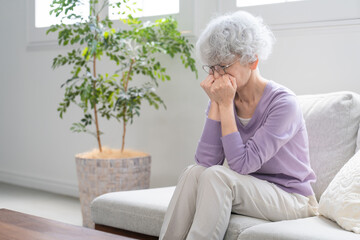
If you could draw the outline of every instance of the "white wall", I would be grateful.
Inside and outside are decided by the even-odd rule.
[[[61,121],[56,110],[64,91],[59,87],[68,74],[68,69],[51,70],[52,59],[58,54],[66,52],[55,47],[43,47],[29,48],[26,35],[27,21],[26,0],[3,1],[0,10],[0,72],[1,76],[0,99],[0,181],[38,188],[70,195],[77,195],[77,182],[74,158],[75,153],[87,151],[97,146],[95,139],[90,136],[72,133],[69,129],[72,123],[81,117],[81,111],[75,107],[70,108]],[[345,90],[360,92],[360,24],[358,20],[346,20],[273,26],[277,41],[272,55],[268,61],[260,64],[260,69],[263,76],[288,86],[297,94],[309,94]],[[176,184],[178,176],[185,167],[193,162],[194,152],[203,127],[205,108],[208,100],[198,84],[205,76],[198,61],[199,79],[195,79],[194,74],[182,67],[179,60],[164,59],[173,81],[162,84],[158,90],[167,105],[167,110],[155,110],[144,104],[141,115],[128,130],[127,147],[147,152],[152,155],[152,166],[151,187],[158,187]],[[197,34],[213,15],[223,10],[219,0],[199,0],[194,3],[194,29]],[[101,120],[100,126],[106,135],[102,138],[103,145],[119,148],[121,144],[121,132],[118,123]],[[106,61],[100,66],[101,70],[109,71],[114,68]],[[193,42],[197,39],[192,37]]]

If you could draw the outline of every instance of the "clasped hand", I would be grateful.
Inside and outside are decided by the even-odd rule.
[[[237,87],[235,78],[227,74],[223,75],[218,78],[216,78],[212,75],[208,75],[206,79],[201,82],[200,86],[202,87],[209,97],[211,101],[213,101],[219,104],[220,105],[224,105],[228,106],[232,104],[235,97]]]

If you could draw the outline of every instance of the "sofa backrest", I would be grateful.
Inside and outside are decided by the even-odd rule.
[[[309,148],[311,165],[317,176],[317,181],[312,184],[317,199],[319,200],[321,195],[327,187],[336,174],[347,161],[355,154],[356,150],[360,148],[359,126],[360,122],[360,95],[352,92],[336,92],[327,94],[305,95],[298,96],[305,120],[309,138]]]

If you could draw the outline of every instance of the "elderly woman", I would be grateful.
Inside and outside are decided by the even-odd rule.
[[[204,129],[195,154],[196,165],[189,166],[181,176],[167,211],[160,235],[160,239],[185,239],[200,240],[223,239],[229,222],[231,212],[272,221],[287,220],[317,215],[317,203],[310,183],[315,181],[316,177],[310,165],[307,133],[302,113],[295,94],[285,87],[261,76],[258,67],[259,60],[265,60],[271,51],[273,35],[260,19],[245,12],[240,11],[229,15],[221,16],[211,21],[198,39],[197,48],[202,60],[207,64],[202,67],[209,75],[200,83],[210,100]],[[222,166],[226,157],[229,168]]]

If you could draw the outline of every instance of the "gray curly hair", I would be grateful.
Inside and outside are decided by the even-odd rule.
[[[238,11],[234,13],[221,16],[211,20],[200,36],[196,44],[197,55],[200,57],[204,64],[210,65],[225,64],[229,64],[237,58],[240,58],[240,63],[245,64],[254,62],[258,58],[264,61],[270,55],[275,38],[269,28],[263,24],[263,20],[259,17],[255,17],[249,13],[242,11]]]

